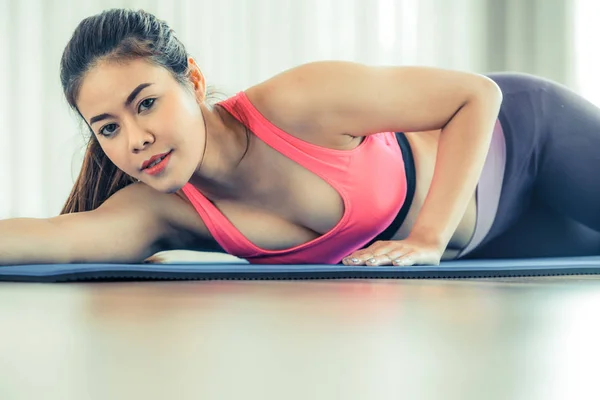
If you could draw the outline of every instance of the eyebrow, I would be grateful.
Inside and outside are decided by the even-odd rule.
[[[152,83],[142,83],[135,88],[128,96],[124,103],[124,107],[128,107],[138,95],[141,91],[147,87],[152,85]],[[113,117],[112,114],[104,113],[99,115],[95,116],[90,119],[90,125],[93,125],[95,123],[108,118]]]

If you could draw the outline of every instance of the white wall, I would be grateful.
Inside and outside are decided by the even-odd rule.
[[[33,217],[51,216],[58,213],[70,190],[80,165],[85,131],[81,129],[62,96],[58,68],[62,50],[75,27],[82,18],[110,7],[144,8],[169,22],[196,58],[211,84],[229,93],[233,93],[296,64],[319,59],[343,59],[375,64],[419,64],[483,72],[502,69],[515,69],[544,75],[571,85],[576,85],[571,58],[571,3],[567,0],[192,0],[163,1],[159,0],[0,0],[0,177],[0,218],[28,216]]]

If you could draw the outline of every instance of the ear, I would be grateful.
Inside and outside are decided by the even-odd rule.
[[[206,85],[205,78],[199,68],[194,59],[190,57],[188,61],[189,76],[195,92],[197,100],[201,103],[204,102],[206,95]]]

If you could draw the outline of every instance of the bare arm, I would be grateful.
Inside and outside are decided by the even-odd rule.
[[[161,193],[154,193],[152,189],[140,184],[128,186],[115,194],[100,207],[93,211],[63,215],[47,219],[19,218],[0,221],[0,265],[34,264],[39,263],[138,262],[160,250],[158,244],[163,237],[168,234],[169,225],[165,220],[159,206]]]
[[[414,132],[442,130],[432,184],[410,236],[440,249],[445,248],[465,212],[481,173],[502,99],[501,91],[495,83],[486,77],[478,74],[427,67],[375,67],[346,62],[316,62],[291,69],[249,90],[248,95],[269,119],[282,128],[308,135],[335,135],[366,136],[378,132],[393,131]]]

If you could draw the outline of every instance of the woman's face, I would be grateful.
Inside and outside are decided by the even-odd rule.
[[[77,101],[79,111],[91,129],[108,158],[120,169],[127,174],[162,192],[169,193],[175,192],[188,182],[201,161],[206,135],[200,103],[204,95],[204,86],[201,76],[194,63],[190,64],[195,70],[194,92],[183,87],[166,69],[141,59],[125,62],[102,62],[89,71],[84,78]]]

